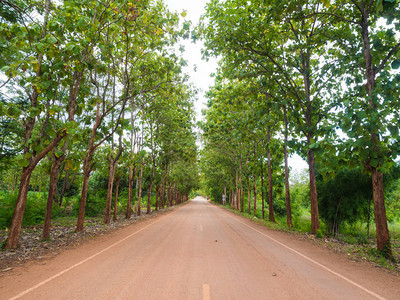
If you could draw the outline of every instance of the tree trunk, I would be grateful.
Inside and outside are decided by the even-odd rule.
[[[234,208],[237,210],[239,210],[238,199],[240,199],[240,193],[239,184],[238,171],[236,168],[236,190]]]
[[[9,249],[13,248],[17,248],[18,244],[21,227],[22,225],[23,217],[26,205],[28,190],[29,190],[30,180],[33,170],[33,168],[25,167],[24,166],[21,176],[17,201],[13,216],[12,221],[7,240],[6,248]]]
[[[248,193],[248,213],[251,214],[251,189],[250,184],[249,175],[247,175],[247,179]]]
[[[161,189],[161,209],[164,209],[165,207],[165,182],[163,182]]]
[[[242,159],[240,159],[240,174],[239,178],[240,182],[240,210],[243,214],[244,210],[244,196],[243,185],[243,181],[242,176],[243,178],[242,167]],[[238,209],[239,211],[239,206]]]
[[[131,217],[132,209],[131,205],[132,201],[133,189],[133,184],[135,179],[136,173],[136,167],[129,166],[128,183],[128,198],[127,202],[126,219],[130,219]]]
[[[170,206],[170,187],[168,186],[166,193],[166,203],[168,209]]]
[[[269,221],[274,222],[275,222],[274,212],[273,207],[273,192],[272,173],[272,163],[271,158],[270,141],[271,137],[270,130],[270,126],[268,126],[267,131],[267,140],[268,146],[267,150],[268,176],[268,192],[269,212]]]
[[[64,159],[64,155],[57,157],[53,154],[53,163],[51,168],[50,179],[49,190],[46,209],[44,224],[42,238],[44,240],[49,239],[50,237],[51,217],[54,198],[58,175],[60,167]]]
[[[155,177],[156,164],[155,160],[155,156],[153,153],[152,158],[152,175],[150,184],[149,189],[148,195],[147,210],[147,214],[150,214],[151,210],[151,199],[152,189]],[[153,136],[154,135],[151,135],[151,140]]]
[[[384,200],[383,178],[383,174],[375,168],[371,167],[372,178],[373,188],[374,212],[376,226],[377,244],[377,248],[386,256],[391,257],[392,255],[390,239],[388,227],[387,222],[386,212]]]
[[[141,214],[141,203],[142,187],[143,169],[143,164],[141,163],[140,171],[139,175],[138,190],[138,206],[137,215],[140,216]]]
[[[118,205],[118,198],[119,188],[121,177],[117,177],[116,182],[115,196],[114,201],[114,210],[113,221],[115,222],[117,221]]]
[[[315,160],[313,151],[309,148],[308,155],[309,174],[310,188],[311,212],[311,224],[312,234],[316,234],[318,229],[319,229],[319,224],[318,203],[318,199],[316,185],[315,164]]]
[[[153,183],[151,181],[148,192],[147,207],[147,212],[145,213],[150,214],[151,212],[151,203],[152,187]]]
[[[253,178],[254,176],[253,187],[253,192],[254,202],[253,213],[255,217],[256,215],[257,204],[256,199],[256,177],[254,174]]]
[[[262,203],[262,218],[264,221],[265,217],[265,203],[264,196],[265,198],[264,191],[264,179],[263,166],[263,162],[261,162],[261,187]]]
[[[155,207],[155,211],[158,211],[159,209],[159,201],[160,187],[158,184],[156,187],[156,196]]]
[[[107,194],[105,212],[104,218],[104,222],[105,224],[109,224],[111,219],[111,210],[112,196],[114,181],[115,169],[114,158],[112,154],[111,154],[109,158],[109,164],[108,181]]]
[[[85,210],[87,197],[88,188],[88,184],[91,170],[91,162],[94,149],[93,150],[89,150],[83,166],[83,182],[82,186],[80,204],[77,222],[76,232],[82,232],[84,227]]]
[[[290,200],[290,196],[289,177],[288,156],[287,146],[288,126],[286,107],[285,106],[283,107],[284,115],[285,130],[284,135],[284,145],[283,143],[284,150],[284,154],[285,174],[285,191],[286,207],[287,225],[290,229],[292,226],[291,205]]]

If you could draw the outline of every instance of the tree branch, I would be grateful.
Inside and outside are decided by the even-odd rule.
[[[375,70],[374,71],[374,76],[375,76],[383,69],[385,65],[392,55],[396,54],[400,49],[400,41],[398,44],[393,47],[393,48],[388,54],[381,62],[381,63],[377,69]]]

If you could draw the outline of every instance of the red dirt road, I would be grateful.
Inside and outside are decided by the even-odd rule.
[[[3,274],[0,278],[0,299],[223,299],[400,299],[400,278],[366,264],[350,262],[347,258],[293,237],[284,233],[271,231],[213,205],[201,198],[196,199],[170,213],[135,224],[88,242],[81,246],[63,252],[54,258],[31,263]]]

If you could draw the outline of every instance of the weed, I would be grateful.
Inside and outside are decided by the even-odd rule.
[[[5,241],[4,239],[0,245],[0,249],[3,251],[5,251],[8,238],[5,239]]]
[[[323,238],[324,236],[324,235],[321,229],[318,229],[315,236],[317,237],[315,238]]]

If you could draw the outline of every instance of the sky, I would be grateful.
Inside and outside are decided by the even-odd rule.
[[[206,107],[206,99],[204,95],[208,88],[213,85],[214,80],[210,77],[211,73],[215,72],[217,67],[217,62],[215,59],[211,59],[207,62],[201,59],[201,50],[203,46],[202,41],[198,41],[192,44],[191,40],[185,40],[180,43],[185,46],[185,51],[182,56],[188,62],[188,66],[184,71],[189,74],[191,81],[200,91],[198,98],[195,104],[197,119],[200,120],[201,116],[201,110]],[[185,10],[187,13],[185,20],[190,20],[192,23],[192,28],[198,24],[201,15],[205,13],[205,8],[207,1],[201,0],[164,0],[170,11],[181,13]]]
[[[190,40],[186,40],[181,43],[185,46],[185,51],[183,54],[183,58],[189,63],[185,70],[185,72],[190,76],[190,80],[200,91],[195,106],[197,120],[201,120],[201,110],[206,108],[206,102],[205,93],[208,89],[214,83],[214,79],[209,76],[217,70],[217,59],[211,59],[207,61],[201,59],[201,50],[203,47],[202,41],[197,41],[194,45]],[[204,0],[164,0],[170,11],[181,13],[185,10],[187,13],[185,19],[192,21],[192,26],[196,26],[198,23],[201,15],[205,14],[205,7],[208,1]],[[289,157],[289,165],[295,173],[299,173],[308,168],[307,163],[296,154]]]

